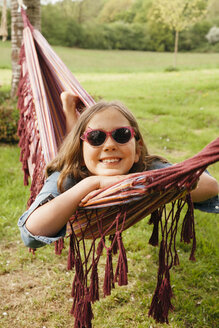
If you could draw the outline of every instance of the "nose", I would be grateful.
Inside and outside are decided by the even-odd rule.
[[[103,150],[106,151],[111,151],[116,149],[117,148],[117,144],[114,139],[110,136],[108,136],[103,146]]]

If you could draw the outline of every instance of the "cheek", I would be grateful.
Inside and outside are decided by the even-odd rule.
[[[85,142],[83,142],[83,147],[82,145],[83,149],[82,153],[83,157],[83,162],[85,165],[87,161],[88,149],[87,151],[87,146]]]
[[[92,147],[86,142],[84,142],[83,145],[83,159],[84,163],[86,166],[90,164],[91,162],[92,161],[96,159],[97,157],[97,150]]]

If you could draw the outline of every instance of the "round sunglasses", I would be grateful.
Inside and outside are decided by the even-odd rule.
[[[80,138],[85,141],[86,141],[91,145],[97,147],[103,145],[106,140],[108,136],[111,136],[117,143],[122,144],[128,143],[131,138],[135,135],[135,132],[133,127],[125,126],[127,127],[121,127],[113,130],[109,132],[101,129],[94,129],[88,128],[83,134]]]

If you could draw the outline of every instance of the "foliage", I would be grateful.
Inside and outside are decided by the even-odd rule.
[[[197,23],[189,29],[182,31],[180,35],[179,50],[184,51],[188,51],[197,49],[207,44],[206,41],[206,35],[211,25],[212,24],[208,21],[205,20]]]
[[[209,43],[213,44],[219,42],[219,28],[215,26],[211,28],[206,36],[207,39]]]
[[[83,39],[83,28],[70,16],[66,16],[65,11],[57,10],[55,6],[51,5],[46,6],[42,8],[42,33],[50,43],[54,45],[73,46],[77,46],[81,39]]]
[[[179,32],[185,30],[189,27],[193,25],[200,20],[205,16],[207,12],[207,8],[208,0],[154,0],[151,9],[149,13],[150,17],[150,20],[154,21],[158,21],[171,30],[175,32],[174,53],[175,53],[174,60],[174,67],[176,67],[176,61],[178,49]]]
[[[127,13],[131,7],[132,3],[132,0],[110,0],[105,3],[105,4],[99,15],[99,18],[101,22],[108,22],[106,23],[113,22],[119,20],[123,17],[124,13]]]
[[[16,109],[16,105],[15,101],[11,100],[10,97],[10,93],[8,89],[5,90],[1,91],[0,92],[0,142],[9,143],[14,143],[18,142],[17,129],[17,127],[19,116],[18,110]]]
[[[207,8],[208,0],[154,0],[150,12],[150,19],[161,22],[171,30],[180,32],[186,29],[190,26],[195,24],[198,21],[202,19],[207,12]]]
[[[152,22],[150,18],[151,14],[152,0],[138,0],[134,1],[128,0],[122,0],[118,3],[114,0],[109,1],[101,0],[94,1],[90,0],[78,1],[64,0],[55,4],[42,5],[42,33],[51,44],[64,46],[97,49],[129,49],[149,51],[173,51],[174,38],[173,33],[169,28],[164,26],[158,19]],[[209,51],[217,52],[217,47],[209,45],[205,37],[211,27],[219,23],[217,14],[219,9],[217,1],[212,1],[208,9],[208,13],[206,17],[194,25],[181,32],[180,36],[179,51],[199,50],[204,52]],[[9,40],[11,35],[10,26],[10,11],[8,11],[8,18]],[[125,31],[127,31],[129,40],[125,40],[126,36]],[[203,4],[206,0],[200,0]]]

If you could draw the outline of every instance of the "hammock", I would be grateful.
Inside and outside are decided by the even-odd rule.
[[[96,193],[88,202],[81,207],[69,221],[68,233],[69,241],[68,269],[75,269],[75,274],[72,288],[73,304],[71,312],[75,318],[74,328],[92,327],[91,321],[93,317],[91,304],[99,299],[98,263],[104,248],[107,255],[103,288],[104,296],[109,295],[116,282],[120,285],[127,285],[128,281],[127,274],[128,270],[126,254],[122,239],[122,232],[151,213],[149,224],[153,224],[153,231],[149,243],[154,246],[160,245],[157,284],[152,300],[149,313],[156,321],[168,323],[168,312],[174,308],[171,302],[172,292],[170,282],[170,270],[173,265],[179,265],[179,260],[176,248],[176,238],[181,212],[187,203],[188,207],[182,223],[181,240],[187,243],[192,242],[190,259],[195,260],[194,254],[196,246],[193,207],[189,193],[199,177],[208,165],[212,164],[219,160],[219,137],[192,158],[168,168],[134,174],[130,177],[108,188]],[[27,18],[26,13],[22,9],[22,15],[24,23],[23,40],[20,57],[21,74],[18,92],[18,106],[20,110],[20,118],[18,132],[20,137],[21,159],[24,175],[24,184],[28,185],[28,177],[31,177],[31,194],[28,204],[31,204],[43,185],[45,165],[56,155],[57,150],[65,135],[65,118],[60,99],[60,93],[65,90],[69,90],[80,98],[81,102],[77,107],[80,112],[80,105],[88,107],[95,103],[91,96],[85,91],[38,31],[33,28]],[[65,242],[61,238],[56,244],[56,253],[60,254]],[[112,256],[118,252],[117,266],[114,273]],[[90,239],[90,244],[85,240]]]

